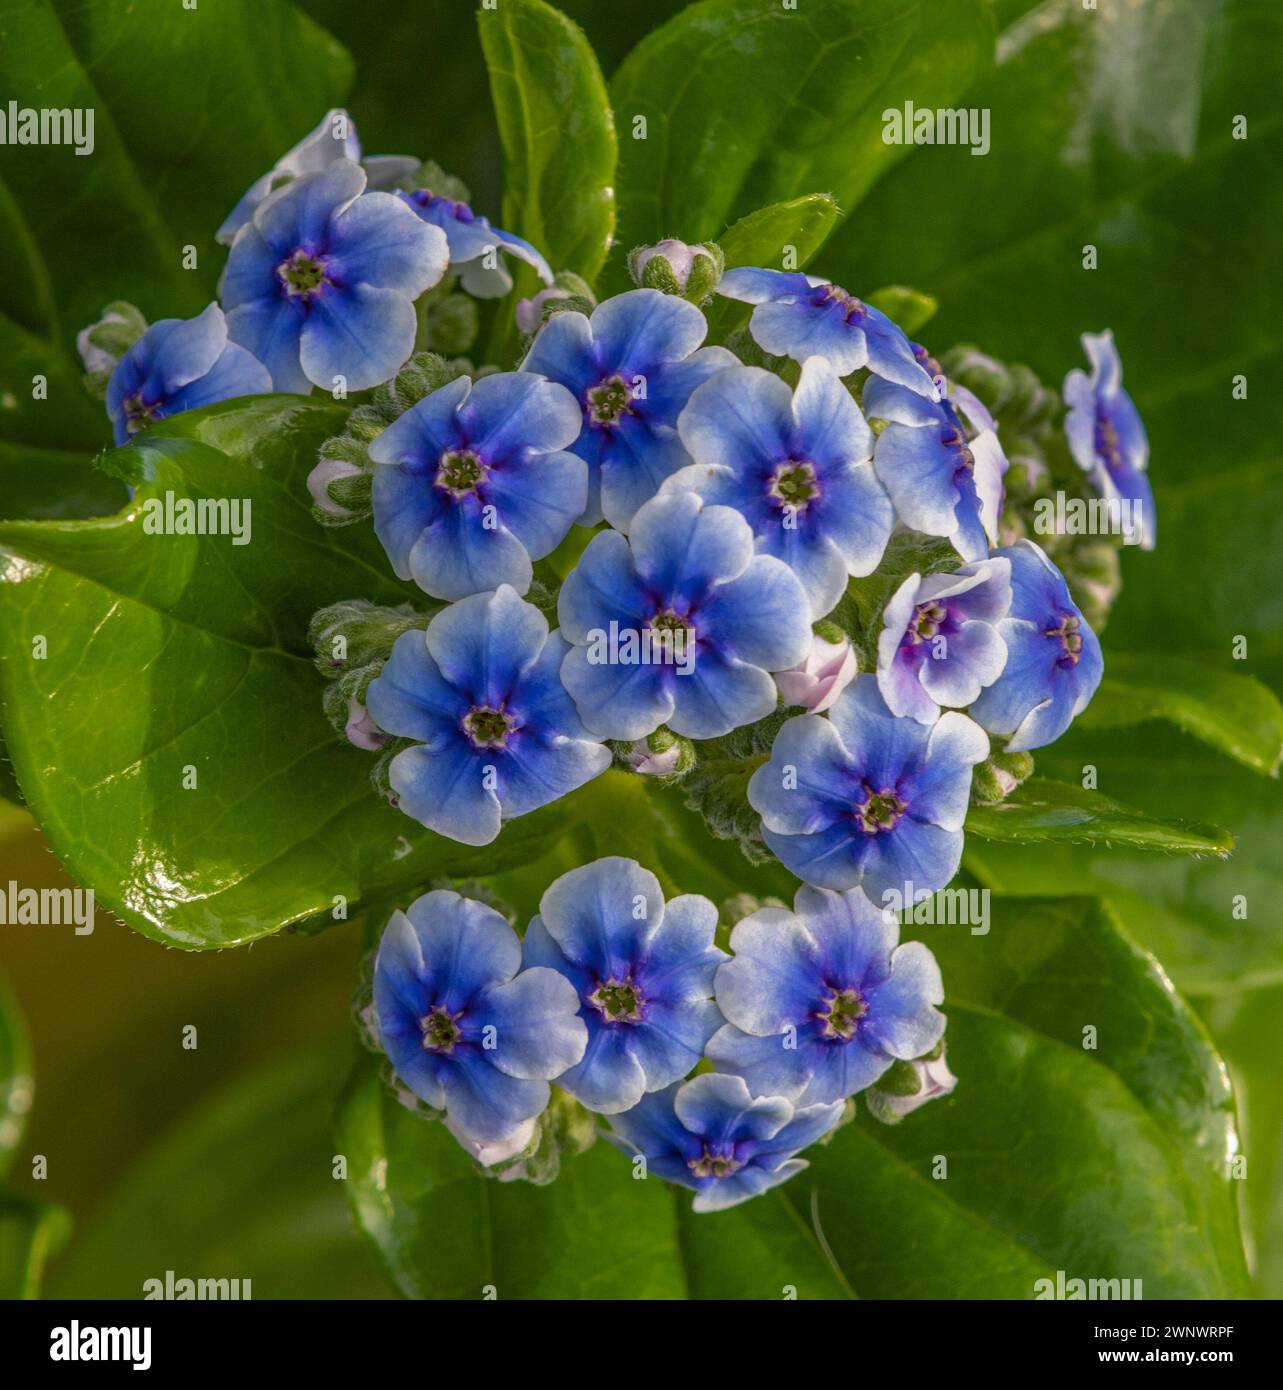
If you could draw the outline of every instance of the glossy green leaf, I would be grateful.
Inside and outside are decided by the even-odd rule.
[[[372,794],[368,759],[335,734],[321,713],[322,681],[312,665],[305,633],[316,608],[353,595],[394,603],[416,597],[394,579],[370,528],[330,531],[312,521],[305,480],[320,441],[334,431],[341,412],[331,403],[270,396],[178,416],[117,457],[138,467],[138,494],[119,515],[102,521],[0,524],[0,643],[6,740],[24,792],[53,847],[72,873],[132,926],[169,944],[198,948],[239,944],[332,908],[338,894],[353,908],[367,892],[424,882],[441,873],[493,872],[532,856],[562,829],[566,804],[515,821],[493,846],[473,850],[427,832]],[[250,542],[234,546],[232,536],[147,534],[145,504],[170,492],[177,498],[228,498],[251,504]],[[47,637],[47,657],[33,659],[38,636]]]
[[[111,0],[35,0],[6,10],[0,54],[0,89],[26,103],[94,110],[94,149],[86,158],[69,147],[0,145],[0,244],[11,250],[11,272],[0,286],[0,513],[35,516],[105,514],[119,505],[123,495],[88,467],[95,451],[111,441],[103,407],[84,392],[74,336],[112,299],[131,299],[149,319],[195,314],[213,298],[226,252],[214,245],[214,232],[244,189],[339,101],[351,77],[350,61],[332,38],[284,0],[191,7],[155,0],[120,5]],[[188,246],[197,254],[194,269],[182,264]],[[48,383],[42,400],[32,383],[37,375]]]
[[[718,237],[738,216],[811,190],[827,190],[848,210],[882,172],[907,153],[909,147],[884,143],[882,111],[912,95],[917,105],[948,105],[992,52],[992,20],[979,0],[966,0],[929,10],[911,0],[808,0],[796,9],[761,4],[759,0],[701,0],[646,37],[623,63],[610,84],[620,142],[620,244],[625,248],[671,236],[694,241]]]
[[[0,1300],[30,1300],[39,1296],[46,1261],[62,1247],[70,1231],[70,1218],[62,1208],[0,1188]]]
[[[1279,1060],[1283,1053],[1283,988],[1275,987],[1203,1003],[1203,1014],[1229,1066],[1239,1107],[1246,1155],[1244,1222],[1247,1229],[1254,1288],[1259,1298],[1283,1299],[1283,1088],[1279,1084]]]
[[[340,1110],[336,1146],[349,1160],[349,1193],[355,1214],[397,1286],[410,1297],[480,1299],[491,1286],[499,1299],[783,1298],[790,1283],[802,1298],[849,1297],[809,1227],[776,1195],[710,1219],[687,1212],[690,1198],[654,1181],[634,1181],[629,1160],[601,1139],[584,1154],[564,1161],[557,1181],[543,1187],[482,1177],[443,1124],[416,1116],[392,1098],[368,1061],[354,1073]]]
[[[81,1299],[143,1299],[146,1281],[174,1277],[249,1280],[253,1299],[386,1298],[390,1292],[352,1229],[337,1168],[329,1118],[350,1052],[350,1043],[330,1042],[243,1076],[194,1109],[158,1141],[73,1242],[50,1279],[50,1296]],[[157,1220],[158,1194],[169,1194],[162,1220]]]
[[[1116,651],[1111,654],[1101,686],[1078,723],[1085,730],[1137,724],[1150,719],[1166,719],[1258,772],[1276,776],[1283,753],[1283,707],[1273,692],[1253,678],[1179,658]]]
[[[609,97],[592,49],[580,28],[542,0],[504,0],[499,7],[479,10],[480,33],[504,155],[504,225],[533,243],[545,255],[554,271],[569,270],[593,282],[605,259],[615,223],[614,198],[616,143]]]
[[[1237,844],[1230,857],[1151,854],[1114,846],[1107,850],[1073,845],[1007,845],[969,837],[963,863],[995,892],[1037,894],[1090,892],[1106,898],[1129,932],[1157,955],[1180,989],[1198,993],[1229,992],[1283,982],[1283,937],[1278,928],[1276,905],[1283,896],[1283,867],[1277,847],[1283,842],[1283,801],[1277,783],[1218,757],[1172,729],[1156,724],[1137,730],[1092,732],[1072,730],[1062,742],[1037,754],[1039,767],[1058,777],[1080,776],[1083,765],[1093,765],[1102,790],[1125,797],[1148,814],[1163,818],[1191,812],[1234,828]]]
[[[1036,1280],[1056,1277],[1140,1279],[1144,1298],[1243,1296],[1247,1287],[1229,1164],[1237,1150],[1233,1104],[1222,1066],[1197,1020],[1172,991],[1156,962],[1120,933],[1107,913],[1089,899],[1041,901],[994,897],[988,934],[973,935],[967,926],[914,927],[938,956],[945,980],[949,1064],[960,1080],[954,1093],[887,1128],[863,1113],[827,1147],[813,1152],[813,1167],[785,1190],[800,1215],[813,1218],[842,1270],[859,1295],[889,1298],[1033,1298]]]
[[[0,1177],[7,1171],[22,1137],[34,1097],[34,1085],[31,1050],[25,1027],[15,999],[4,981],[0,978]],[[7,893],[9,885],[3,884],[0,888]]]
[[[920,928],[945,969],[950,1064],[961,1079],[956,1094],[886,1128],[865,1114],[807,1155],[813,1166],[779,1191],[720,1214],[694,1215],[688,1194],[633,1177],[628,1159],[603,1142],[569,1161],[550,1188],[481,1178],[442,1125],[406,1111],[389,1094],[368,1061],[354,1075],[340,1110],[338,1148],[349,1157],[353,1208],[401,1291],[416,1297],[479,1297],[489,1284],[500,1298],[784,1297],[791,1286],[799,1297],[1033,1297],[1035,1281],[1065,1269],[1070,1277],[1128,1277],[1142,1280],[1146,1297],[1236,1295],[1246,1285],[1227,1163],[1234,1152],[1233,1109],[1222,1069],[1200,1026],[1168,988],[1158,968],[1089,900],[1049,901],[996,899],[987,935],[973,937],[965,927]],[[1085,1026],[1096,1029],[1095,1048],[1084,1047]]]
[[[965,830],[983,840],[1027,844],[1043,842],[1111,846],[1198,855],[1228,855],[1234,847],[1233,836],[1218,827],[1159,820],[1128,810],[1109,798],[1075,784],[1037,776],[1028,780],[1005,800],[995,805],[970,807]]]

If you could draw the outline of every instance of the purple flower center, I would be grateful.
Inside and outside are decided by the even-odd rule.
[[[699,1157],[688,1160],[688,1166],[694,1177],[720,1179],[728,1177],[744,1166],[744,1161],[736,1158],[733,1153],[712,1149],[706,1141]]]
[[[484,706],[474,706],[464,717],[462,723],[464,731],[475,748],[502,748],[506,746],[508,735],[516,729],[519,722],[500,707]]]
[[[960,475],[972,475],[975,467],[975,456],[969,448],[963,432],[955,426],[949,426],[941,434],[941,444],[954,455],[954,480],[958,479]]]
[[[913,356],[933,380],[939,378],[943,379],[944,374],[938,360],[924,347],[918,344],[912,344]]]
[[[779,465],[772,476],[768,488],[768,494],[779,502],[798,510],[803,510],[820,492],[814,465],[810,461],[790,460]]]
[[[437,1006],[418,1021],[422,1036],[422,1045],[425,1050],[450,1055],[461,1038],[461,1030],[456,1022],[462,1015],[462,1010],[453,1015],[443,1006]]]
[[[443,207],[449,215],[462,222],[471,222],[475,220],[475,214],[467,203],[436,194],[427,189],[420,189],[408,195],[409,199],[425,210],[434,207]]]
[[[475,493],[488,474],[487,467],[478,454],[468,449],[446,450],[440,455],[437,472],[434,481],[436,486],[449,493],[457,500],[471,493]]]
[[[642,1021],[644,1000],[641,992],[629,976],[623,980],[612,978],[600,983],[596,989],[586,997],[588,1002],[596,1008],[607,1023],[634,1023]]]
[[[585,392],[584,407],[589,419],[596,424],[608,427],[615,427],[624,415],[635,414],[632,389],[627,381],[619,374],[613,374]]]
[[[1050,639],[1059,641],[1062,651],[1057,660],[1057,665],[1068,668],[1076,665],[1080,659],[1083,641],[1080,631],[1080,619],[1074,615],[1061,613],[1059,625],[1044,629],[1044,635]]]
[[[949,612],[946,606],[937,601],[930,601],[918,605],[906,631],[904,645],[915,646],[932,639],[938,635],[948,619]]]
[[[127,431],[131,435],[138,432],[150,423],[162,418],[162,401],[150,402],[146,401],[140,392],[124,399],[123,404]]]
[[[862,301],[839,286],[831,284],[817,287],[812,301],[815,306],[822,308],[837,307],[845,323],[849,326],[859,326],[867,316],[867,309]]]
[[[855,988],[833,988],[821,1009],[815,1015],[821,1024],[821,1038],[846,1041],[853,1036],[860,1021],[867,1011],[867,1004]]]
[[[859,828],[867,834],[877,834],[894,829],[907,808],[907,804],[893,789],[887,788],[875,792],[866,782],[865,787],[866,799],[854,807],[854,815]]]
[[[1094,442],[1096,452],[1103,460],[1108,470],[1112,473],[1122,468],[1123,460],[1119,434],[1112,420],[1107,416],[1102,407],[1097,413]]]
[[[298,248],[276,267],[275,273],[287,297],[301,300],[306,303],[317,298],[325,286],[332,283],[327,273],[328,265],[326,258],[314,254],[303,248]]]

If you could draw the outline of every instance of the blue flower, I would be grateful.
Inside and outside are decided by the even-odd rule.
[[[868,417],[888,422],[876,441],[873,467],[892,499],[899,518],[909,527],[925,534],[948,538],[965,561],[981,560],[997,540],[1006,461],[989,415],[972,394],[957,387],[937,403],[886,382],[871,378],[864,391],[864,409]]]
[[[426,223],[441,229],[447,237],[451,270],[459,274],[462,288],[477,298],[500,298],[512,289],[512,277],[498,256],[500,251],[510,254],[534,268],[545,285],[551,285],[554,278],[547,261],[533,245],[517,236],[492,226],[487,219],[474,213],[467,203],[436,194],[426,188],[398,194]]]
[[[531,373],[505,373],[470,381],[462,376],[424,397],[375,438],[368,453],[377,466],[371,488],[375,529],[399,578],[411,579],[432,596],[452,600],[507,584],[524,594],[532,579],[532,560],[548,555],[561,541],[585,505],[588,469],[581,458],[564,451],[579,435],[580,415],[576,401],[566,389]]]
[[[996,627],[1011,604],[1010,564],[1004,557],[978,561],[950,573],[910,574],[886,605],[878,641],[877,682],[888,709],[897,716],[909,716],[927,725],[935,722],[942,706],[965,708],[999,677],[1007,661],[1006,646]]]
[[[702,1058],[705,1044],[723,1020],[711,998],[714,970],[728,957],[712,944],[719,914],[713,904],[699,895],[681,895],[666,904],[657,878],[632,860],[610,856],[571,871],[556,880],[546,892],[524,938],[524,964],[554,968],[574,985],[590,1040],[582,1061],[559,1078],[559,1085],[593,1111],[612,1114],[632,1108],[646,1093],[656,1091],[687,1075]]]
[[[107,386],[106,402],[117,445],[128,443],[132,436],[152,422],[186,411],[236,397],[271,392],[273,380],[267,368],[244,348],[228,343],[228,328],[222,310],[212,302],[201,314],[189,320],[165,319],[153,323],[116,364]]]
[[[1028,751],[1054,742],[1089,703],[1104,673],[1100,642],[1072,600],[1064,577],[1034,542],[1024,539],[996,553],[1010,560],[1012,597],[1009,615],[999,623],[998,630],[1008,649],[1008,660],[1000,679],[983,691],[970,711],[978,722],[993,734],[1007,736],[1008,751]]]
[[[841,1119],[842,1103],[796,1108],[785,1097],[752,1098],[742,1078],[710,1072],[644,1097],[634,1109],[611,1118],[611,1132],[607,1137],[624,1153],[645,1158],[648,1173],[695,1190],[693,1209],[700,1213],[730,1208],[788,1180],[809,1166],[795,1155],[828,1133]]]
[[[693,490],[707,501],[732,506],[748,519],[759,551],[784,560],[802,580],[815,618],[824,616],[842,599],[850,575],[867,576],[877,567],[896,521],[893,506],[870,466],[874,440],[857,404],[826,360],[816,357],[806,360],[795,392],[773,373],[749,366],[722,371],[695,391],[678,420],[680,438],[695,462],[666,480],[661,491]]]
[[[930,950],[919,941],[897,945],[900,931],[894,913],[876,908],[860,889],[839,893],[803,886],[796,893],[793,911],[767,907],[740,921],[731,933],[732,960],[717,969],[716,998],[728,1022],[709,1043],[708,1056],[718,1069],[743,1077],[753,1095],[783,1095],[803,1106],[839,1102],[873,1084],[897,1060],[911,1060],[936,1047],[947,1023],[935,1006],[944,1001],[940,970]]]
[[[768,353],[802,362],[815,354],[826,358],[842,378],[861,368],[931,399],[937,388],[916,358],[905,334],[887,316],[837,285],[803,274],[744,267],[726,271],[717,287],[720,295],[755,305],[749,327],[753,339]]]
[[[637,509],[654,495],[665,478],[690,462],[675,428],[677,418],[694,389],[718,371],[738,363],[733,355],[721,347],[700,348],[707,331],[707,320],[695,305],[653,289],[637,289],[604,301],[589,317],[574,311],[559,312],[542,327],[523,364],[523,370],[538,372],[569,387],[581,405],[584,425],[574,449],[590,467],[589,500],[580,522],[593,525],[604,518],[618,529],[627,530]]]
[[[691,738],[714,738],[772,713],[777,703],[776,685],[768,673],[793,667],[808,654],[811,638],[809,607],[800,582],[786,565],[770,556],[755,555],[749,523],[730,507],[706,506],[696,494],[682,492],[653,499],[637,512],[630,539],[613,530],[596,535],[561,588],[558,611],[562,634],[572,643],[561,674],[586,726],[604,737],[625,740],[641,739],[662,725]]]
[[[859,678],[837,699],[827,718],[809,714],[792,718],[778,730],[769,761],[752,774],[747,798],[762,817],[764,841],[783,864],[805,882],[842,891],[861,886],[874,898],[912,883],[915,892],[932,892],[949,882],[960,860],[973,765],[987,757],[989,740],[966,715],[949,711],[931,726],[890,714],[873,679]]]
[[[415,629],[399,637],[386,664],[367,689],[366,708],[382,730],[416,741],[391,759],[388,776],[401,810],[430,829],[466,844],[485,845],[497,838],[502,823],[555,800],[597,776],[611,763],[610,750],[586,733],[558,676],[567,645],[533,605],[523,602],[509,586],[501,586],[493,593],[470,596],[436,614],[424,632]]]
[[[521,969],[521,944],[515,932],[494,908],[440,889],[419,897],[406,912],[395,911],[384,930],[375,960],[373,986],[377,1035],[397,1077],[417,1098],[446,1113],[450,1126],[468,1139],[493,1144],[509,1139],[549,1105],[549,1082],[580,1061],[588,1033],[577,1013],[578,999],[566,978],[547,968]]]
[[[293,180],[264,199],[237,234],[223,278],[222,293],[231,338],[254,352],[270,369],[276,391],[307,393],[314,384],[331,390],[341,377],[350,391],[365,389],[387,381],[412,353],[417,325],[413,300],[441,279],[449,259],[444,234],[418,220],[400,200],[388,193],[364,193],[367,177],[359,165],[343,158],[322,171]]]
[[[1066,375],[1063,393],[1068,410],[1064,427],[1071,454],[1103,498],[1131,501],[1139,510],[1138,526],[1141,548],[1153,549],[1156,536],[1154,501],[1147,473],[1149,447],[1145,429],[1135,405],[1121,384],[1122,367],[1110,330],[1097,335],[1083,334],[1081,340],[1091,366],[1091,376],[1076,368]]]
[[[276,162],[271,170],[257,179],[244,194],[217,232],[216,239],[220,244],[231,244],[240,228],[251,219],[256,208],[271,192],[290,180],[322,171],[338,160],[361,162],[362,152],[355,125],[346,111],[337,108],[329,111],[318,125]],[[376,156],[363,161],[371,188],[389,188],[397,179],[413,173],[420,165],[417,159],[400,156]]]

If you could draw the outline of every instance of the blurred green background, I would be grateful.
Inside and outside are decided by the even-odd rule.
[[[753,187],[796,177],[795,192],[843,190],[844,221],[812,267],[858,291],[901,282],[938,296],[942,308],[925,333],[935,352],[961,340],[1032,367],[1053,387],[1080,358],[1078,333],[1112,327],[1151,439],[1160,546],[1152,556],[1129,552],[1105,649],[1186,658],[1283,686],[1283,489],[1278,462],[1283,306],[1283,138],[1276,99],[1283,82],[1283,34],[1275,0],[1135,0],[1086,14],[1076,0],[905,5],[904,78],[849,97],[834,131],[812,125],[806,88],[781,104],[775,142],[799,167],[753,171],[702,226],[663,226],[666,235],[708,237],[754,206]],[[11,1181],[19,1190],[69,1207],[78,1231],[51,1271],[51,1293],[138,1295],[141,1276],[230,1272],[255,1250],[265,1295],[384,1295],[389,1289],[354,1234],[330,1167],[329,1100],[346,1069],[357,932],[345,927],[305,941],[286,934],[234,952],[187,955],[145,941],[102,913],[90,938],[64,928],[0,929],[0,966],[25,1012],[35,1048],[36,1102]],[[246,47],[289,53],[298,11],[284,4],[221,3],[236,17],[224,50],[194,42],[171,6],[41,3],[0,13],[0,76],[24,101],[65,100],[67,54],[94,84],[144,188],[52,186],[12,149],[0,151],[0,235],[13,220],[6,197],[28,213],[57,281],[59,352],[108,297],[136,298],[152,317],[200,308],[219,265],[211,233],[244,184],[340,98],[355,115],[367,151],[431,156],[471,184],[475,207],[497,217],[504,176],[472,6],[464,0],[301,4],[345,48],[300,69]],[[1235,1078],[1249,1164],[1244,1217],[1260,1293],[1283,1296],[1283,819],[1277,786],[1162,724],[1120,732],[1075,729],[1039,766],[1068,780],[1095,763],[1103,790],[1154,814],[1216,820],[1240,837],[1229,864],[1069,849],[1037,852],[973,846],[969,867],[997,889],[1102,892],[1208,1022]],[[925,70],[967,105],[991,108],[993,151],[983,159],[946,147],[870,155],[841,137],[883,106],[917,98]],[[56,421],[21,408],[4,423],[0,464],[39,457],[40,478],[3,474],[33,516],[82,483],[83,463],[107,438],[94,406]],[[683,8],[677,1],[566,0],[561,9],[585,26],[608,77],[643,34]],[[2,381],[25,381],[44,348],[23,327],[47,285],[20,277],[0,289]],[[177,239],[202,245],[202,285],[161,275],[131,220],[144,199],[162,209]],[[0,882],[39,886],[64,881],[37,832],[11,817],[0,823]],[[221,63],[263,63],[265,112],[231,110],[220,85]],[[675,111],[675,160],[699,144],[698,112]],[[155,113],[183,112],[177,154]],[[1247,636],[1248,661],[1231,662],[1234,636]],[[35,1154],[48,1157],[47,1180],[30,1179]],[[1099,269],[1081,269],[1086,244],[1098,247]],[[183,1026],[198,1028],[196,1051],[181,1048]],[[1247,920],[1231,915],[1235,894],[1248,896]],[[1246,400],[1231,397],[1234,375],[1248,377]],[[1246,116],[1247,140],[1232,137],[1234,117]],[[84,509],[104,504],[93,482]],[[733,90],[718,95],[733,120]]]

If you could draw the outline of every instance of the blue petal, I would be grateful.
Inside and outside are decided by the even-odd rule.
[[[932,1050],[944,1035],[946,1019],[934,1006],[943,1002],[944,996],[941,972],[932,952],[923,943],[914,941],[900,945],[891,957],[891,973],[885,981],[869,989],[866,995],[868,1014],[861,1024],[861,1036],[866,1035],[893,1058],[910,1061]]]
[[[419,535],[409,554],[409,573],[421,590],[439,599],[460,600],[504,586],[519,594],[528,590],[532,579],[532,558],[518,536],[504,526],[489,527],[481,500],[474,493],[454,503],[446,502]]]
[[[424,980],[427,984],[430,1004],[446,1008],[452,1014],[469,1008],[483,990],[510,981],[520,968],[521,946],[514,930],[495,909],[449,890],[434,890],[415,899],[405,913],[418,942]]]
[[[637,572],[648,585],[666,600],[681,594],[691,600],[701,596],[714,584],[736,578],[748,567],[754,552],[752,532],[742,517],[727,507],[706,506],[695,493],[677,493],[660,495],[646,504],[633,519],[630,541]]]
[[[464,844],[481,845],[492,843],[501,830],[501,808],[496,792],[485,785],[485,768],[496,760],[484,756],[460,738],[435,751],[419,743],[398,753],[388,766],[388,778],[401,810],[425,827]]]
[[[702,312],[690,302],[644,287],[606,299],[594,309],[589,320],[594,341],[596,361],[603,372],[619,371],[646,374],[655,364],[678,361],[688,357],[700,347],[707,332],[707,322]]]
[[[534,967],[522,970],[508,982],[489,988],[469,1014],[470,1025],[477,1029],[493,1028],[493,1049],[487,1054],[491,1065],[510,1076],[525,1080],[554,1080],[582,1059],[588,1039],[588,1031],[579,1014],[580,1001],[572,983],[559,973],[546,967]]]
[[[494,593],[473,595],[447,607],[433,618],[427,627],[427,647],[448,682],[467,692],[474,703],[497,707],[510,697],[521,679],[537,659],[548,636],[548,623],[536,607],[523,601],[510,587],[501,586]]]
[[[576,311],[566,311],[552,316],[540,329],[521,366],[523,372],[537,373],[567,386],[581,400],[588,387],[596,383],[601,375],[595,361],[592,331],[587,317]]]
[[[700,649],[693,670],[689,675],[678,672],[670,682],[675,707],[665,721],[674,732],[693,738],[715,738],[765,717],[777,707],[778,693],[774,682],[763,669],[710,649]]]
[[[438,746],[457,732],[460,721],[470,706],[467,698],[447,682],[427,650],[425,632],[413,629],[397,637],[389,658],[367,689],[365,703],[371,715],[385,732]]]
[[[716,976],[716,1000],[727,1020],[745,1033],[774,1037],[791,1025],[800,1029],[810,1019],[824,997],[825,983],[819,961],[819,945],[796,915],[784,909],[764,908],[737,923],[731,934],[732,959],[719,967]]]
[[[259,204],[254,213],[253,226],[281,259],[299,248],[321,250],[328,249],[332,219],[359,197],[365,188],[366,176],[360,166],[348,160],[337,160],[323,171],[296,179],[273,192]],[[246,234],[243,228],[237,239]]]
[[[917,819],[931,822],[949,830],[962,830],[968,806],[972,767],[986,758],[989,752],[989,741],[980,726],[963,714],[951,711],[944,714],[930,729],[923,765],[911,771],[901,782],[902,794],[908,802],[910,815]]]
[[[234,342],[244,347],[267,367],[276,392],[308,394],[313,388],[300,363],[300,342],[304,319],[297,305],[288,301],[273,289],[269,294],[239,305],[227,314],[228,335]]]
[[[656,876],[631,859],[614,856],[600,859],[562,875],[546,890],[540,903],[540,919],[569,960],[604,979],[624,977],[641,957],[643,944],[663,918],[665,910],[663,894]]]
[[[776,462],[787,459],[795,427],[792,396],[786,383],[773,373],[754,367],[732,367],[713,376],[692,394],[677,423],[684,446],[698,465],[727,468],[739,478],[756,469],[769,470]]]
[[[398,292],[412,301],[443,278],[449,259],[445,234],[419,219],[403,201],[388,193],[373,192],[359,197],[332,225],[329,243],[332,276],[343,285],[365,284]]]
[[[716,291],[722,296],[753,304],[760,304],[776,299],[792,296],[807,296],[811,287],[810,282],[804,274],[783,272],[751,267],[738,267],[727,270],[722,276]]]
[[[458,412],[473,447],[489,462],[527,451],[545,455],[567,449],[577,439],[582,423],[582,411],[573,394],[560,384],[530,372],[495,373],[477,380]]]
[[[309,381],[329,391],[339,377],[343,378],[349,391],[368,389],[392,378],[413,351],[417,322],[414,306],[406,296],[395,290],[358,284],[338,290],[327,286],[311,305],[300,338],[300,363]]]
[[[169,399],[165,414],[172,414],[240,397],[266,393],[272,390],[271,376],[266,367],[244,348],[232,343],[226,347],[208,372],[175,392]]]
[[[719,1072],[742,1078],[753,1096],[770,1096],[796,1099],[806,1090],[816,1066],[820,1063],[820,1047],[809,1031],[797,1039],[795,1047],[785,1045],[791,1038],[783,1033],[765,1036],[750,1035],[729,1022],[712,1035],[706,1046],[706,1055]]]
[[[777,733],[769,761],[752,774],[747,791],[748,800],[768,828],[790,836],[815,833],[827,828],[847,811],[859,786],[858,770],[832,721],[815,715],[801,715],[786,721]]]
[[[784,563],[769,556],[756,556],[740,576],[715,588],[700,611],[698,631],[711,633],[720,651],[727,651],[750,664],[772,671],[785,670],[805,660],[812,642],[809,604],[800,580]]]
[[[586,648],[577,645],[567,652],[561,670],[561,679],[574,701],[585,727],[604,738],[634,740],[645,737],[671,718],[676,705],[670,669],[647,664],[629,665],[590,662]]]
[[[774,1137],[792,1116],[793,1108],[786,1099],[779,1097],[752,1098],[742,1078],[714,1073],[704,1073],[683,1084],[674,1097],[674,1111],[683,1125],[715,1146],[746,1140],[764,1141]]]
[[[611,1024],[595,1019],[589,1025],[590,1038],[582,1061],[559,1078],[558,1084],[593,1112],[613,1115],[632,1110],[646,1092],[646,1074],[632,1051],[633,1029],[626,1024]]]
[[[511,1077],[492,1066],[478,1054],[442,1070],[448,1119],[469,1139],[499,1143],[509,1137],[522,1123],[546,1109],[551,1093],[547,1081],[523,1080]]]
[[[587,641],[589,632],[597,629],[608,630],[612,618],[623,628],[640,630],[648,615],[648,595],[636,572],[629,544],[619,532],[605,531],[593,537],[577,564],[563,583],[558,600],[558,618],[561,629],[570,641],[580,643]]]

